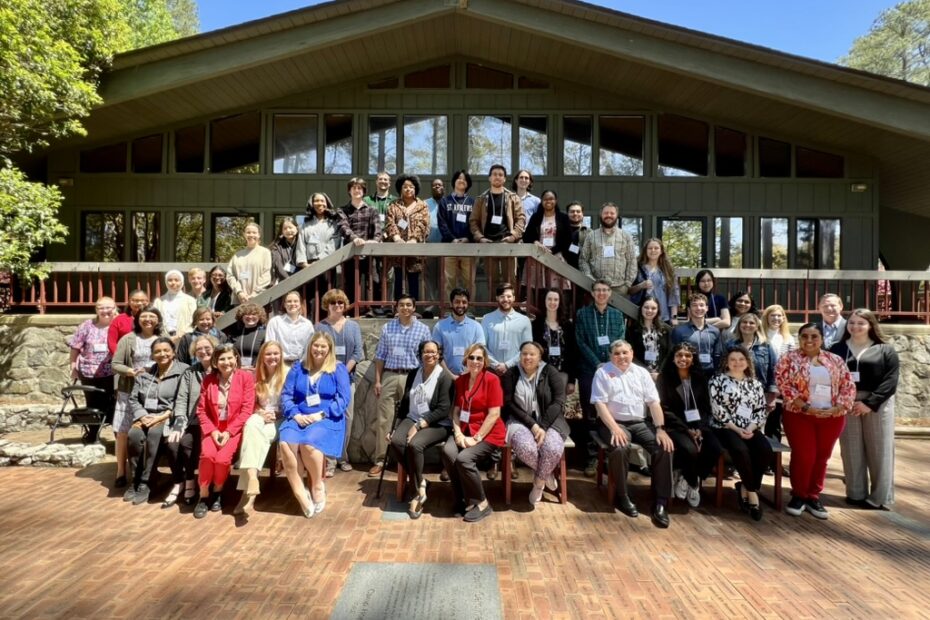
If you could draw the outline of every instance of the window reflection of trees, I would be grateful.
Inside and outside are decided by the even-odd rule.
[[[493,164],[502,164],[510,170],[512,159],[512,120],[510,116],[468,116],[468,168],[475,175],[485,175]]]
[[[212,260],[221,263],[227,262],[235,252],[245,247],[244,234],[245,226],[251,222],[258,221],[258,215],[213,215],[213,247]]]
[[[183,262],[198,262],[203,260],[204,218],[203,213],[176,213],[175,218],[175,260]]]
[[[409,174],[428,175],[439,175],[447,173],[447,116],[405,116],[404,121],[404,157],[403,161],[404,171]]]

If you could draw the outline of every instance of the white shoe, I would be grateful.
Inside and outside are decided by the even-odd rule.
[[[674,491],[674,496],[678,499],[684,499],[688,496],[689,486],[687,482],[683,476],[679,475],[675,484]]]
[[[553,492],[557,490],[557,483],[556,479],[554,475],[550,474],[545,481],[545,488]]]
[[[318,500],[315,504],[314,509],[314,514],[319,514],[324,510],[326,502],[326,497],[325,486],[322,493],[322,498]]]
[[[309,490],[305,490],[305,495],[308,507],[304,511],[304,516],[309,519],[313,517],[317,512]]]
[[[689,486],[687,491],[686,498],[688,503],[691,507],[696,508],[700,505],[700,485],[694,487]]]
[[[539,485],[538,483],[534,483],[533,487],[529,495],[529,500],[531,507],[540,502],[543,494],[544,485]]]

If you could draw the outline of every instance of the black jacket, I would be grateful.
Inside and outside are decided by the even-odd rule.
[[[434,372],[440,372],[434,392],[429,404],[430,411],[421,417],[431,426],[436,426],[445,419],[451,427],[451,414],[455,393],[454,377],[440,366],[437,366]],[[408,373],[402,398],[396,416],[401,420],[405,419],[410,412],[410,395],[418,369],[413,369]]]
[[[556,226],[556,230],[555,245],[550,248],[552,254],[563,254],[567,259],[567,254],[572,241],[572,235],[573,231],[570,220],[566,214],[556,208],[555,214]],[[533,243],[541,240],[540,229],[543,219],[543,209],[541,205],[537,210],[530,218],[522,238],[522,243]]]
[[[707,379],[700,379],[692,375],[691,382],[692,391],[701,417],[701,422],[688,423],[685,416],[685,393],[680,380],[667,381],[665,376],[660,374],[656,385],[663,411],[666,428],[671,431],[685,431],[698,428],[709,428],[709,422],[711,415],[711,407]],[[694,403],[689,403],[694,408]]]
[[[631,346],[634,356],[634,362],[638,365],[645,367],[647,366],[645,359],[645,346],[643,338],[643,332],[641,324],[636,320],[630,320],[626,334],[626,339]],[[666,326],[659,332],[658,345],[658,358],[656,361],[656,368],[662,368],[664,361],[670,350],[670,334],[671,330]]]
[[[574,383],[577,377],[577,365],[578,353],[573,321],[569,320],[559,323],[562,330],[561,342],[557,345],[561,347],[561,353],[557,369],[567,374],[569,383]],[[548,364],[552,363],[549,356],[549,343],[545,339],[546,327],[545,313],[541,313],[531,324],[533,340],[543,346],[545,350],[544,361]]]
[[[563,409],[566,383],[561,373],[552,366],[547,364],[539,371],[540,375],[536,385],[536,396],[541,418],[537,421],[530,412],[525,411],[517,405],[514,397],[516,387],[520,379],[520,366],[511,367],[501,378],[501,384],[504,397],[504,405],[502,409],[502,415],[507,422],[514,421],[521,423],[530,428],[537,423],[542,429],[547,430],[551,427],[557,431],[564,440],[569,434],[569,426],[564,416]]]

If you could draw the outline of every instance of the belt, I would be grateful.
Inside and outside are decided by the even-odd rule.
[[[385,368],[384,370],[385,372],[404,373],[408,373],[412,370],[414,370],[415,369],[395,368]]]

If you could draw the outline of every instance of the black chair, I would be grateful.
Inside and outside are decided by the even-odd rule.
[[[75,397],[77,391],[84,394],[93,393],[101,393],[105,391],[96,387],[77,384],[73,384],[61,389],[63,400],[61,410],[57,413],[57,417],[51,424],[50,443],[55,442],[55,433],[58,428],[76,425],[87,427],[95,426],[102,427],[105,423],[106,414],[98,409],[87,407],[79,407]],[[69,400],[73,406],[72,410],[67,410]],[[100,442],[98,431],[96,442]]]

